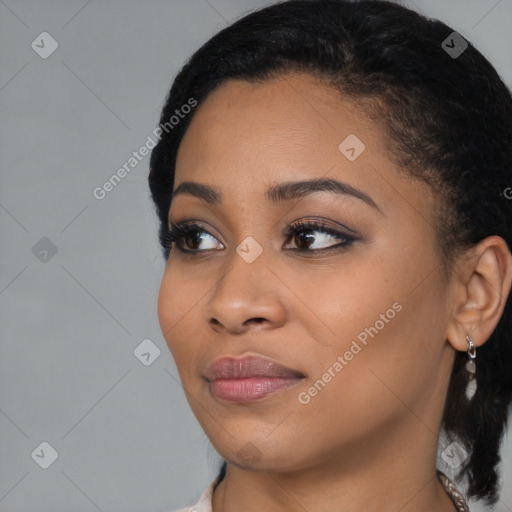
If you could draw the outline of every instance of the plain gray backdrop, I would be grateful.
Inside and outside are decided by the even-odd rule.
[[[157,241],[157,223],[147,184],[149,155],[143,158],[118,185],[100,200],[93,195],[145,142],[158,123],[159,113],[173,78],[187,57],[213,34],[243,14],[273,2],[260,0],[116,0],[0,0],[0,234],[1,240],[0,279],[1,343],[0,366],[0,511],[5,512],[160,512],[194,504],[218,471],[219,460],[189,408],[157,319],[157,295],[164,264]],[[512,81],[512,0],[417,0],[403,3],[447,23],[477,46],[496,67],[510,88]],[[504,484],[497,512],[512,511],[512,445],[508,436],[503,452]],[[438,466],[450,476],[450,470],[440,461]]]

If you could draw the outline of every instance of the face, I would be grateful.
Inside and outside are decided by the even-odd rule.
[[[197,194],[190,188],[174,196],[168,216],[172,227],[187,222],[190,231],[173,244],[162,280],[158,301],[159,324],[175,361],[192,410],[217,451],[227,461],[242,468],[288,470],[353,461],[354,453],[370,457],[376,443],[396,437],[397,432],[413,436],[437,429],[453,355],[446,342],[448,292],[436,243],[433,198],[426,186],[404,176],[388,158],[386,141],[380,128],[340,94],[308,75],[291,74],[262,83],[226,81],[199,106],[178,150],[174,190],[187,181],[214,188],[218,196]],[[208,367],[220,358],[263,357],[294,371],[295,378],[236,375],[236,364],[213,375]],[[279,185],[330,179],[330,190],[304,185],[275,192]]]

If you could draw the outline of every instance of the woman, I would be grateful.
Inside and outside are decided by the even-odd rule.
[[[512,96],[492,66],[468,41],[444,24],[387,1],[290,0],[251,13],[214,36],[195,53],[176,77],[161,115],[162,136],[151,156],[149,184],[160,223],[160,243],[167,262],[159,293],[158,310],[161,329],[175,360],[189,404],[213,446],[224,459],[220,473],[191,510],[219,512],[265,510],[447,512],[469,510],[466,499],[473,498],[492,504],[498,500],[499,449],[512,396],[512,315],[510,293],[512,277]],[[468,477],[466,497],[436,464],[436,454],[455,478]]]

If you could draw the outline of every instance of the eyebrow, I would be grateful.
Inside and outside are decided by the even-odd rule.
[[[359,190],[347,184],[331,178],[316,178],[308,180],[285,182],[275,185],[270,186],[265,193],[266,198],[273,203],[303,197],[312,193],[320,191],[352,196],[364,202],[380,211],[380,209],[370,196]],[[190,181],[183,182],[173,191],[171,200],[177,196],[183,194],[188,194],[204,200],[210,204],[220,204],[222,201],[222,195],[221,191],[208,185]]]

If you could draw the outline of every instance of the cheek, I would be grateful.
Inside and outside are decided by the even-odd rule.
[[[189,273],[173,269],[169,264],[163,276],[158,295],[158,304],[157,309],[160,328],[169,349],[174,360],[182,381],[189,387],[197,378],[196,372],[202,351],[201,343],[204,338],[204,328],[201,332],[201,309],[204,304],[205,296],[208,289],[195,274],[191,278]]]
[[[185,321],[185,317],[186,311],[184,305],[186,301],[186,287],[180,286],[172,276],[170,272],[166,270],[161,283],[158,296],[158,317],[161,330],[168,346],[175,360],[180,357],[180,349],[179,336],[180,328]]]
[[[385,425],[390,425],[411,414],[409,407],[421,409],[423,399],[428,401],[431,394],[431,376],[435,371],[432,360],[424,362],[431,355],[424,351],[417,330],[424,328],[416,321],[420,318],[412,308],[405,305],[384,327],[369,311],[358,317],[343,317],[339,319],[339,331],[348,334],[340,334],[337,344],[314,351],[316,360],[307,382],[295,393],[294,422],[304,430],[321,429],[323,435],[314,440],[320,453],[325,445],[330,447],[361,442],[379,433]],[[386,309],[378,308],[374,312],[385,313]],[[416,325],[411,330],[407,325]],[[356,333],[352,337],[349,332]]]
[[[323,416],[329,416],[333,439],[338,435],[340,427],[358,435],[376,428],[387,418],[408,413],[405,404],[427,402],[436,380],[431,377],[436,374],[444,343],[445,315],[442,287],[436,272],[425,279],[433,265],[432,261],[424,265],[420,258],[405,260],[395,253],[394,257],[371,264],[354,265],[349,272],[339,272],[341,277],[327,280],[320,286],[306,286],[303,291],[316,315],[309,320],[303,320],[311,337],[319,342],[305,349],[309,363],[308,381],[297,391],[297,412],[304,423]]]
[[[173,295],[169,285],[169,281],[164,274],[161,282],[158,297],[157,309],[159,322],[162,333],[167,342],[168,336],[167,334],[172,324],[172,319],[171,317],[173,309]]]

